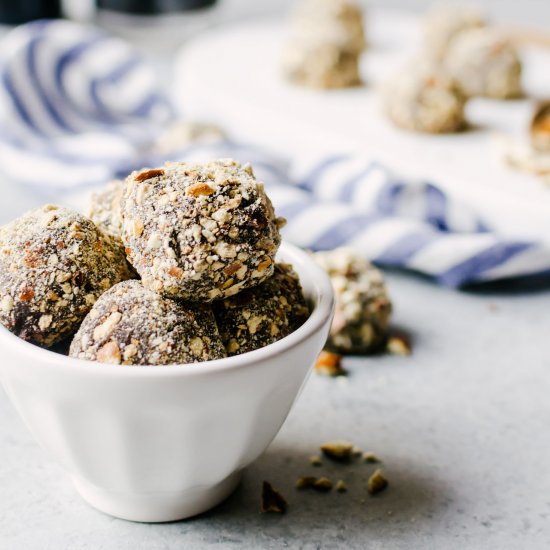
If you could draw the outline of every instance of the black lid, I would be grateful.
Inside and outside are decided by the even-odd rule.
[[[0,23],[7,24],[22,24],[33,20],[45,18],[56,18],[61,17],[61,0],[0,0]]]
[[[214,4],[217,0],[97,0],[98,7],[115,11],[136,14],[157,14],[181,11],[185,11],[203,8]]]

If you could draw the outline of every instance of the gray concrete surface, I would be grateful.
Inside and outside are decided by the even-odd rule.
[[[500,292],[469,294],[443,289],[416,278],[392,273],[389,286],[396,305],[395,322],[413,333],[415,354],[410,358],[388,357],[348,360],[349,378],[334,380],[313,376],[287,422],[265,455],[246,471],[243,484],[222,506],[198,518],[178,523],[154,525],[136,524],[110,518],[88,507],[75,492],[64,472],[34,443],[4,394],[0,392],[0,549],[5,550],[92,550],[237,549],[433,549],[534,550],[550,548],[550,471],[548,427],[550,423],[550,357],[548,350],[550,291],[534,291],[518,295]],[[318,470],[309,465],[308,457],[321,443],[333,438],[348,438],[364,449],[378,452],[391,485],[386,492],[369,498],[364,485],[374,467],[359,463],[349,466],[329,464]],[[296,477],[323,472],[334,480],[344,479],[349,487],[348,494],[297,492],[293,487]],[[287,498],[291,506],[285,516],[261,516],[258,511],[261,482],[269,479]]]
[[[0,550],[121,550],[208,549],[320,548],[536,550],[550,548],[550,447],[548,433],[550,422],[550,356],[548,349],[550,290],[521,293],[500,292],[469,294],[445,290],[415,277],[393,274],[388,278],[396,306],[395,323],[414,333],[414,355],[410,358],[386,357],[347,360],[350,376],[342,381],[313,376],[287,422],[265,455],[247,470],[242,486],[220,507],[194,520],[162,525],[135,524],[110,518],[88,507],[75,492],[66,474],[37,446],[0,390]],[[379,453],[391,485],[386,492],[373,498],[366,495],[365,482],[373,467],[359,463],[350,467],[328,464],[319,471],[309,466],[308,457],[321,443],[332,438],[349,438],[362,448]],[[492,0],[486,4],[502,18],[542,25],[550,21],[550,4],[541,0]],[[1,181],[0,224],[45,200]],[[345,494],[299,493],[292,487],[297,476],[320,472],[347,482],[350,490]],[[221,21],[268,13],[276,16],[290,1],[276,0],[254,3],[248,0],[225,0]],[[268,478],[289,499],[290,507],[286,516],[261,516],[258,512],[261,481]],[[375,5],[413,7],[426,5],[428,0],[376,0]]]

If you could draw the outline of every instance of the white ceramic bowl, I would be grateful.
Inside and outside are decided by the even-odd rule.
[[[239,356],[195,364],[149,367],[114,366],[72,359],[26,343],[0,326],[0,376],[6,392],[38,442],[51,451],[72,477],[79,493],[91,505],[111,515],[135,521],[158,522],[177,520],[203,512],[219,503],[236,488],[243,469],[263,452],[278,432],[298,395],[327,336],[333,314],[333,293],[328,277],[305,252],[283,243],[279,257],[292,264],[300,276],[306,294],[312,305],[312,315],[298,330],[274,344]]]

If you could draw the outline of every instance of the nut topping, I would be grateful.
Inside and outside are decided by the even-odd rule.
[[[190,196],[195,197],[203,195],[208,196],[214,193],[214,189],[205,183],[197,183],[189,186],[186,190],[186,194]]]
[[[147,170],[139,173],[134,176],[134,180],[137,182],[143,182],[150,179],[163,176],[165,172],[161,169],[150,169],[152,170]]]

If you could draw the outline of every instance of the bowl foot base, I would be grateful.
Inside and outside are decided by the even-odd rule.
[[[72,477],[75,487],[84,500],[93,507],[109,515],[122,519],[139,522],[164,522],[175,521],[191,517],[206,511],[219,504],[235,490],[241,479],[241,472],[236,472],[215,486],[207,487],[199,487],[180,492],[146,493],[127,493],[115,492],[99,488],[80,478]]]

